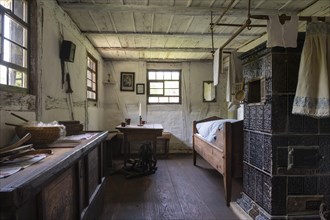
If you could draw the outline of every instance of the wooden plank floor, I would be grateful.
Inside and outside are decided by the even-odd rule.
[[[114,219],[125,219],[129,220],[146,219],[190,219],[194,220],[199,219],[238,219],[231,209],[225,205],[223,182],[222,176],[208,165],[209,164],[199,157],[196,164],[199,166],[193,166],[191,155],[171,155],[169,159],[159,159],[157,163],[158,168],[155,174],[131,179],[127,179],[122,175],[118,174],[109,176],[106,183],[106,188],[103,211],[100,218],[105,220]],[[237,198],[241,189],[241,180],[235,180],[233,183],[233,201]]]

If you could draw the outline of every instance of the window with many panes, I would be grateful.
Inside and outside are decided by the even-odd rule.
[[[28,44],[27,46],[28,38],[28,5],[27,0],[0,0],[0,85],[19,87],[20,88],[28,88]]]
[[[89,54],[88,53],[87,60],[87,99],[96,101],[97,99],[97,60]]]
[[[147,100],[148,104],[177,104],[181,103],[181,71],[177,70],[147,70],[147,89],[148,87]]]

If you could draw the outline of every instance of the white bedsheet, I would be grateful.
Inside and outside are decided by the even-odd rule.
[[[218,129],[222,129],[224,123],[227,122],[233,123],[239,121],[235,119],[220,119],[218,120],[210,121],[199,123],[196,124],[196,129],[197,127],[198,132],[203,138],[212,143],[215,141],[216,137],[216,133]]]

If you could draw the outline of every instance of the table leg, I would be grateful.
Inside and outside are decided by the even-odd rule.
[[[128,143],[127,138],[125,134],[124,135],[123,141],[124,155],[124,167],[126,167],[126,163],[128,159],[127,157],[128,145],[127,147]]]
[[[155,137],[153,141],[153,155],[156,162],[157,160],[156,152],[157,142],[157,137]]]

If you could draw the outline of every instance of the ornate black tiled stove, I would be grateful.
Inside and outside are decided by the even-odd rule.
[[[255,219],[270,219],[287,217],[300,218],[299,216],[307,216],[318,219],[319,204],[324,201],[330,206],[330,119],[317,119],[291,114],[292,105],[298,78],[298,71],[303,40],[299,40],[300,49],[266,48],[264,44],[242,55],[244,66],[243,74],[246,82],[245,89],[247,93],[255,91],[252,87],[257,85],[262,94],[248,94],[244,106],[244,162],[243,191],[242,196],[237,202],[243,210]]]

